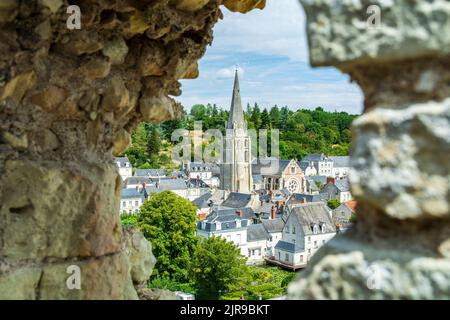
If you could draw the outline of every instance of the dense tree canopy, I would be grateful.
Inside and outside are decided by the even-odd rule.
[[[212,237],[207,239],[203,239],[200,243],[193,258],[192,271],[197,292],[198,299],[217,299],[224,293],[231,291],[243,290],[249,273],[245,258],[240,255],[240,249],[233,244],[222,238]]]
[[[170,278],[179,281],[188,280],[188,271],[198,240],[196,233],[196,223],[197,219],[196,208],[191,202],[181,197],[170,191],[165,191],[158,193],[153,193],[142,206],[140,209],[140,213],[137,217],[137,224],[146,238],[150,240],[153,246],[153,253],[157,260],[155,268],[151,277]]]
[[[256,102],[252,107],[249,103],[244,114],[249,129],[267,129],[270,135],[271,130],[276,129],[280,130],[280,157],[284,159],[300,159],[309,153],[324,153],[331,156],[336,155],[348,155],[351,138],[350,124],[356,116],[343,112],[328,112],[319,107],[314,110],[304,109],[292,110],[285,106],[280,108],[276,105],[269,109],[260,107]],[[157,149],[164,149],[164,142],[170,147],[174,144],[171,140],[172,132],[176,129],[194,130],[194,121],[201,121],[203,131],[210,129],[218,129],[225,133],[225,128],[228,117],[228,111],[222,109],[215,105],[208,104],[206,105],[198,104],[193,106],[190,112],[181,119],[168,121],[158,125],[145,123],[138,126],[132,135],[132,145],[125,153],[130,159],[134,167],[147,168],[156,168],[169,166],[168,152],[165,153]]]

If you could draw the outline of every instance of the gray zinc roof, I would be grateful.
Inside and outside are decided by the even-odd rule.
[[[163,169],[137,169],[135,172],[134,176],[143,177],[149,177],[147,176],[154,177],[162,177],[166,176],[166,171]]]
[[[269,233],[273,233],[282,232],[282,228],[283,229],[285,224],[283,220],[280,218],[276,218],[278,219],[274,219],[262,220],[262,224]]]
[[[293,253],[303,252],[304,250],[305,249],[301,246],[297,244],[295,244],[282,240],[281,240],[276,244],[275,249],[281,250]]]
[[[126,157],[115,157],[115,162],[119,164],[120,167],[126,167],[126,165],[127,163],[129,168],[131,165],[129,159]]]
[[[333,162],[333,167],[336,168],[346,167],[350,167],[350,157],[348,156],[333,156],[329,158],[331,158]]]

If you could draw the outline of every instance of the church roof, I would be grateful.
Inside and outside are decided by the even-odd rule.
[[[240,209],[248,206],[251,200],[251,194],[240,193],[236,192],[231,192],[228,197],[222,204],[224,207]]]
[[[240,92],[238,74],[236,69],[234,84],[233,93],[229,117],[227,125],[227,129],[246,129],[246,124],[242,107]]]

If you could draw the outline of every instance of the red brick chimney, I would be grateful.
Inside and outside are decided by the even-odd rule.
[[[336,182],[336,179],[332,177],[327,177],[327,184],[331,182],[333,184],[337,183]]]
[[[241,210],[236,210],[236,214],[240,217],[243,218],[243,211]]]
[[[276,211],[277,211],[275,206],[272,206],[271,211],[271,219],[275,219],[276,217]]]

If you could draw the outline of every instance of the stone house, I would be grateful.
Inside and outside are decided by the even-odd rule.
[[[252,165],[252,172],[256,175],[260,175],[262,178],[262,187],[266,190],[278,190],[287,189],[290,193],[298,192],[302,192],[306,187],[305,177],[302,170],[297,161],[293,160],[281,160],[274,158],[269,158],[267,159],[256,159]]]
[[[321,246],[334,237],[336,233],[336,229],[332,219],[331,211],[324,203],[305,203],[307,204],[287,206],[287,215],[285,219],[286,222],[283,228],[282,235],[282,239],[275,245],[275,254],[273,259],[267,259],[268,262],[277,265],[294,270],[305,267],[311,258]]]

